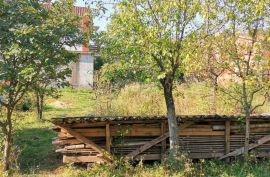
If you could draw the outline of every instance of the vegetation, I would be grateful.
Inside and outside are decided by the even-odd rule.
[[[269,176],[269,161],[248,158],[250,126],[249,119],[252,113],[269,112],[269,72],[270,68],[269,55],[269,2],[262,1],[241,0],[237,1],[225,0],[181,0],[177,1],[151,0],[125,0],[117,2],[108,31],[95,37],[103,49],[95,64],[98,80],[93,91],[66,89],[62,90],[63,97],[57,100],[58,93],[54,86],[63,87],[67,85],[66,77],[70,75],[70,70],[67,66],[77,58],[76,54],[67,51],[65,47],[74,47],[79,44],[85,44],[86,39],[93,28],[82,29],[81,18],[72,13],[74,0],[58,0],[53,2],[50,8],[45,9],[41,1],[22,0],[16,1],[2,0],[0,4],[0,117],[1,166],[4,172],[0,175],[14,174],[18,176],[22,175],[45,176],[48,171],[52,171],[59,176],[204,176]],[[90,115],[167,115],[170,135],[170,151],[167,159],[162,163],[149,166],[141,163],[134,166],[122,159],[110,164],[102,166],[95,165],[87,170],[76,168],[71,165],[64,167],[58,167],[61,160],[50,141],[55,135],[50,129],[50,117],[61,116]],[[211,161],[200,161],[193,163],[188,159],[178,155],[178,131],[176,114],[209,114],[207,113],[226,114],[245,113],[245,156],[246,164],[241,164],[236,160],[233,164]],[[45,117],[46,122],[38,122],[31,106],[35,98],[39,119]],[[93,14],[98,15],[103,9],[101,1],[95,1],[91,4],[97,3],[97,9],[92,9]],[[223,83],[218,82],[220,78],[228,73],[231,78]],[[57,97],[48,98],[44,96],[55,96],[56,92]],[[22,111],[17,108],[22,105]],[[91,1],[83,0],[87,4]],[[26,99],[27,94],[31,99]]]
[[[102,56],[113,64],[117,64],[121,61],[132,69],[136,66],[152,81],[159,81],[163,89],[167,111],[170,139],[170,146],[172,153],[176,153],[177,145],[177,128],[175,116],[176,112],[173,94],[173,90],[175,82],[181,83],[187,81],[187,77],[190,73],[194,73],[202,77],[202,80],[211,80],[213,88],[213,99],[212,112],[216,113],[217,105],[216,100],[217,88],[228,95],[228,98],[240,103],[241,107],[241,112],[245,114],[246,122],[245,154],[248,155],[249,147],[249,138],[250,130],[249,123],[250,115],[259,107],[265,104],[268,98],[269,86],[269,78],[264,77],[264,73],[269,70],[269,57],[266,51],[269,50],[269,4],[264,1],[257,2],[249,1],[202,1],[198,0],[178,1],[170,1],[170,2],[146,0],[143,1],[129,0],[118,2],[107,32],[102,35],[104,43]],[[256,93],[265,97],[260,103],[255,104],[253,99]],[[219,85],[218,81],[228,73],[230,79],[226,83]],[[195,79],[194,75],[190,78]],[[203,71],[203,74],[197,72]]]
[[[80,31],[80,18],[76,15],[72,15],[73,1],[58,1],[52,5],[49,9],[45,9],[44,5],[38,1],[0,1],[0,20],[1,24],[0,29],[0,78],[1,82],[0,89],[1,116],[0,123],[1,128],[4,135],[4,145],[5,143],[3,158],[3,170],[6,171],[10,168],[10,161],[12,146],[13,124],[19,123],[14,120],[13,112],[18,102],[32,89],[39,93],[46,88],[41,87],[41,83],[55,83],[55,85],[60,85],[66,82],[66,78],[71,72],[67,66],[73,61],[77,60],[77,55],[66,50],[65,46],[73,47],[77,45],[82,44],[85,40],[84,32]]]
[[[201,2],[196,0],[184,1],[172,1],[166,2],[161,0],[157,1],[147,0],[149,1],[137,1],[130,0],[121,2],[118,4],[116,13],[112,16],[112,21],[108,29],[108,37],[110,42],[104,47],[104,51],[108,51],[108,59],[119,57],[127,63],[138,66],[138,68],[143,67],[143,71],[151,80],[159,82],[163,88],[163,93],[166,105],[170,138],[170,146],[171,152],[175,154],[179,145],[177,132],[178,128],[176,120],[175,104],[172,92],[173,92],[174,81],[183,74],[183,67],[184,61],[189,55],[195,51],[198,46],[199,36],[203,23],[198,23],[196,19],[200,14],[201,6]]]
[[[220,61],[215,66],[225,73],[229,73],[231,78],[226,84],[219,84],[220,91],[228,95],[230,99],[240,103],[241,107],[241,111],[245,116],[246,123],[245,144],[245,155],[248,157],[250,133],[250,115],[259,107],[265,104],[266,101],[269,97],[269,91],[270,85],[268,76],[265,76],[265,72],[269,70],[269,56],[264,52],[269,50],[267,39],[268,39],[267,30],[263,27],[268,26],[269,8],[264,2],[260,2],[256,3],[252,2],[248,3],[244,2],[227,2],[224,9],[220,12],[225,18],[224,28],[221,33],[216,35],[215,39],[209,40],[211,48],[212,58],[213,61]],[[255,95],[262,95],[262,100],[258,103],[254,103],[254,99]],[[255,13],[249,13],[254,10],[255,8]],[[241,18],[236,18],[238,16]]]
[[[62,166],[62,156],[54,152],[54,146],[51,144],[52,138],[56,136],[54,132],[50,129],[52,125],[49,121],[42,122],[37,121],[34,109],[27,112],[17,110],[14,115],[20,124],[14,124],[14,141],[12,161],[12,165],[15,176],[25,175],[34,176],[44,176],[48,175],[63,176],[126,176],[129,174],[140,176],[149,176],[150,173],[154,176],[195,176],[193,175],[202,176],[268,176],[269,164],[267,160],[263,161],[259,160],[251,161],[249,165],[243,166],[243,164],[237,161],[232,164],[226,164],[222,162],[208,161],[202,161],[193,164],[187,161],[187,169],[170,170],[168,167],[161,164],[141,164],[133,166],[124,161],[105,166],[95,165],[89,169],[81,168],[72,165]],[[136,115],[165,114],[166,109],[163,97],[160,93],[162,93],[162,89],[152,85],[145,85],[133,84],[121,89],[117,94],[113,93],[107,96],[112,98],[111,107],[105,108],[108,104],[105,97],[101,97],[95,98],[95,93],[88,90],[83,90],[65,89],[61,91],[62,96],[58,99],[46,98],[44,116],[47,121],[52,117],[96,114],[109,115],[128,115],[132,114]],[[207,114],[211,107],[207,100],[211,94],[211,88],[205,84],[196,84],[181,86],[182,95],[177,95],[177,87],[175,92],[176,110],[177,114]],[[221,114],[231,114],[239,111],[239,108],[233,104],[226,102],[223,96],[219,94],[217,102],[224,107],[216,111]],[[269,112],[270,103],[268,103],[257,111],[258,113]],[[180,109],[183,105],[187,109]]]

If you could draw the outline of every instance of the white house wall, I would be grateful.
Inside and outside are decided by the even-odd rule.
[[[87,53],[88,54],[80,54],[80,58],[78,61],[78,62],[72,64],[71,68],[72,70],[72,76],[70,79],[70,83],[73,87],[88,88],[92,88],[93,82],[93,73],[94,63],[93,65],[94,60],[93,56]]]

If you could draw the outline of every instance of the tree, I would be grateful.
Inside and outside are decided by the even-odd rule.
[[[200,81],[205,81],[210,83],[211,89],[210,100],[211,106],[210,113],[212,114],[216,114],[217,112],[217,97],[218,91],[219,81],[225,73],[226,69],[222,64],[224,64],[224,59],[219,56],[217,51],[218,47],[216,46],[215,45],[215,41],[219,41],[220,40],[220,36],[212,36],[208,35],[210,36],[208,37],[202,41],[202,44],[199,50],[197,57],[201,59],[198,59],[200,60],[193,58],[189,61],[190,69],[187,73],[191,78],[195,78]]]
[[[118,3],[115,13],[109,26],[107,33],[112,42],[107,48],[111,53],[111,57],[120,58],[133,66],[135,65],[144,68],[144,72],[155,81],[159,81],[163,88],[167,111],[168,122],[169,126],[170,144],[171,153],[175,154],[179,145],[178,140],[178,126],[175,113],[175,107],[173,95],[174,80],[184,72],[184,60],[190,56],[195,51],[198,46],[199,37],[199,32],[203,25],[202,20],[198,20],[201,2],[197,0],[163,1],[164,0],[126,0]]]
[[[4,117],[1,117],[0,123],[4,136],[4,171],[8,170],[10,166],[10,162],[9,158],[11,153],[12,141],[12,133],[13,129],[12,116],[16,105],[23,97],[27,92],[35,88],[39,82],[44,82],[44,78],[53,78],[58,77],[57,71],[61,70],[64,74],[63,79],[70,70],[67,66],[69,63],[76,60],[77,55],[66,50],[67,46],[72,47],[84,43],[85,39],[85,33],[80,28],[80,17],[72,13],[74,0],[63,0],[56,1],[46,10],[43,4],[38,1],[19,0],[11,1],[4,0],[0,2],[0,80],[2,80],[0,87],[0,93],[1,97],[0,102],[5,111]]]
[[[54,79],[46,79],[44,78],[41,83],[41,81],[36,82],[36,83],[32,90],[36,97],[35,102],[36,100],[36,105],[37,115],[39,120],[42,120],[43,118],[44,101],[45,97],[50,96],[54,98],[56,98],[60,97],[60,93],[58,89],[60,88],[64,88],[65,86],[69,86],[69,82],[67,81],[66,77],[70,75],[70,69],[66,70],[66,68],[64,73],[60,68],[56,71],[58,72]],[[55,66],[58,67],[60,66]]]
[[[223,9],[219,13],[218,15],[225,17],[223,27],[216,36],[217,40],[212,41],[213,45],[212,51],[215,51],[220,61],[223,62],[218,63],[218,67],[225,70],[225,74],[230,77],[224,80],[224,84],[220,85],[219,89],[224,93],[241,105],[245,118],[245,144],[244,149],[245,157],[247,157],[249,149],[250,129],[250,115],[267,101],[270,85],[268,76],[265,76],[265,72],[269,71],[270,64],[269,49],[269,32],[269,15],[270,13],[269,4],[263,1],[228,1],[224,0],[222,4]],[[262,101],[258,103],[254,101],[255,97],[259,97],[259,96],[263,97]]]

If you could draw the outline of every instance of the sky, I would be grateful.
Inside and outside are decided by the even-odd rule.
[[[101,17],[97,18],[94,19],[94,25],[98,27],[99,27],[99,31],[105,31],[108,23],[109,23],[109,18],[111,14],[113,11],[113,3],[112,5],[113,0],[103,0],[105,8],[107,9],[106,13]],[[77,0],[76,4],[74,5],[81,6],[85,6],[85,2],[82,0]]]

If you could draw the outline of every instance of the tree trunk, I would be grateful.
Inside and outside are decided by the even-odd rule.
[[[217,110],[216,107],[217,109],[217,93],[218,85],[217,80],[216,78],[213,84],[213,96],[212,100],[213,98],[212,103],[212,107],[211,114],[216,114]]]
[[[166,76],[164,79],[163,84],[164,94],[167,110],[168,125],[169,129],[170,141],[170,149],[172,154],[175,155],[177,151],[179,146],[178,137],[178,127],[176,118],[175,107],[172,91],[173,87],[173,77],[171,76]]]
[[[43,118],[43,113],[44,99],[44,95],[40,93],[36,93],[36,102],[37,112],[39,120],[42,120]]]
[[[249,147],[250,133],[250,113],[247,111],[246,110],[245,117],[246,115],[245,120],[246,125],[245,128],[245,138],[244,153],[244,158],[246,162],[247,160],[249,151]]]
[[[5,131],[3,131],[4,135],[4,162],[3,171],[8,171],[10,168],[10,158],[12,143],[12,123],[11,119],[12,115],[12,110],[8,109],[7,116],[7,124],[5,128],[4,127]]]

